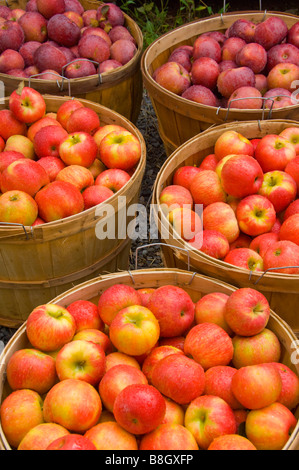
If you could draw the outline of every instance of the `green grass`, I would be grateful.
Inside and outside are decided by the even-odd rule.
[[[134,20],[138,25],[142,32],[144,40],[144,48],[148,47],[150,44],[162,35],[182,25],[202,17],[206,17],[214,14],[223,12],[223,8],[216,12],[213,11],[212,7],[208,5],[202,0],[198,1],[190,0],[179,0],[178,10],[174,12],[170,5],[170,0],[160,0],[160,6],[158,1],[154,2],[145,2],[141,0],[121,0],[119,4],[120,8]],[[226,11],[229,5],[226,3]]]

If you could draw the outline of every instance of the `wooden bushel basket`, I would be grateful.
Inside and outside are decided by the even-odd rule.
[[[192,298],[194,302],[198,301],[203,295],[214,292],[220,292],[230,295],[236,288],[223,282],[194,273],[186,271],[174,269],[143,269],[129,272],[115,273],[99,277],[84,283],[62,294],[50,302],[66,307],[71,303],[77,300],[88,300],[97,303],[98,299],[102,292],[112,285],[121,283],[122,284],[129,285],[137,289],[141,288],[150,287],[157,288],[161,286],[170,284],[178,286],[186,290]],[[290,327],[272,310],[267,327],[275,333],[281,342],[282,350],[281,362],[291,368],[295,373],[299,374],[299,364],[293,364],[298,361],[292,361],[292,354],[296,353],[296,337]],[[29,346],[26,331],[26,323],[23,324],[7,344],[4,350],[0,356],[0,402],[2,402],[11,391],[5,378],[7,364],[9,359],[15,351]],[[283,450],[299,450],[299,445],[298,431],[299,429],[299,422],[289,439]],[[0,449],[5,450],[11,450],[0,425]],[[296,411],[295,415],[298,420],[298,412]]]
[[[272,309],[286,321],[293,329],[299,335],[299,275],[290,275],[277,272],[254,272],[233,266],[223,261],[214,258],[196,249],[175,234],[165,215],[157,208],[161,190],[171,183],[174,173],[181,166],[199,164],[207,154],[213,153],[214,145],[218,137],[226,130],[236,130],[249,139],[262,137],[267,134],[278,134],[287,127],[294,126],[299,127],[299,122],[285,120],[261,121],[260,122],[248,121],[219,125],[194,137],[180,147],[166,160],[157,176],[153,193],[153,213],[160,236],[164,229],[169,235],[167,240],[161,237],[161,241],[169,246],[162,245],[162,249],[165,265],[170,268],[177,268],[186,269],[188,262],[194,270],[203,274],[222,280],[238,287],[253,287],[260,291],[267,297]]]
[[[134,216],[127,216],[127,209],[132,203],[137,205],[146,162],[146,146],[142,135],[135,125],[119,114],[98,104],[83,100],[79,100],[86,106],[96,111],[100,117],[101,125],[108,124],[117,124],[123,126],[137,137],[141,145],[141,158],[135,171],[128,183],[119,191],[105,202],[114,209],[114,214],[108,215],[97,215],[97,206],[70,217],[34,227],[29,227],[0,224],[0,324],[5,326],[16,327],[25,321],[30,312],[36,305],[45,303],[62,292],[81,282],[103,273],[126,269],[128,266],[131,241],[127,233],[127,225]],[[96,237],[96,228],[102,217],[115,223],[115,239],[106,238],[102,240]],[[47,112],[56,112],[61,104],[70,98],[44,95],[47,108]],[[4,98],[4,104],[0,105],[0,109],[8,108],[8,98]],[[118,238],[119,226],[122,231],[122,236]]]
[[[271,109],[251,110],[244,110],[220,108],[200,104],[181,97],[161,87],[152,77],[153,72],[160,66],[167,61],[172,51],[177,47],[185,44],[192,45],[197,37],[203,33],[211,31],[218,31],[223,32],[238,19],[245,19],[258,23],[271,16],[277,16],[285,21],[289,28],[299,20],[299,16],[278,12],[244,11],[216,15],[189,23],[163,35],[146,48],[141,60],[141,67],[144,85],[150,97],[158,120],[159,132],[168,156],[178,147],[191,138],[213,125],[222,124],[226,122],[269,119],[297,119],[299,115],[299,108],[297,104],[292,106],[279,109]]]
[[[139,27],[128,15],[124,14],[125,18],[125,25],[129,30],[136,41],[137,51],[134,57],[126,64],[118,69],[103,73],[104,74],[72,79],[68,79],[64,77],[57,77],[61,82],[54,80],[46,80],[38,77],[25,79],[11,76],[6,74],[0,73],[0,81],[4,82],[5,90],[5,96],[9,96],[18,86],[21,81],[25,81],[25,86],[31,86],[43,94],[49,94],[59,96],[69,96],[89,100],[100,104],[114,110],[134,123],[136,122],[140,113],[143,89],[142,76],[140,68],[141,57],[143,52],[143,36]],[[27,0],[0,0],[0,5],[8,5],[11,9],[18,8],[25,9]],[[93,9],[97,9],[102,2],[90,0],[81,0],[80,2],[85,10]]]

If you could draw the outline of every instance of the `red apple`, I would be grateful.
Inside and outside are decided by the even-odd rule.
[[[154,430],[162,421],[164,417],[166,409],[165,400],[159,391],[153,386],[146,384],[134,384],[126,386],[118,395],[115,400],[113,408],[113,413],[117,422],[126,430],[132,434],[139,435],[148,433]]]
[[[61,126],[57,119],[52,118],[54,117],[49,116],[45,116],[31,124],[28,128],[28,132],[27,136],[33,143],[34,141],[36,133],[42,128],[51,125],[56,126]]]
[[[100,397],[98,393],[94,387],[85,381],[76,379],[65,379],[55,384],[45,397],[43,410],[45,422],[57,423],[72,432],[81,434],[85,432],[93,426],[97,424],[99,418],[102,410],[102,405]]]
[[[123,65],[127,64],[135,55],[137,51],[137,47],[131,39],[123,38],[115,41],[110,47],[110,56],[112,60],[115,60]]]
[[[258,450],[282,450],[285,445],[288,441],[297,424],[297,420],[291,411],[283,405],[279,403],[274,403],[259,410],[254,410],[250,411],[246,420],[246,434],[248,438]]]
[[[54,451],[61,450],[83,450],[87,451],[92,450],[96,450],[96,448],[92,442],[84,436],[77,434],[73,433],[59,438],[55,440],[48,446],[46,450],[56,450]]]
[[[241,134],[236,131],[225,131],[218,138],[215,143],[214,149],[215,155],[219,162],[223,158],[228,155],[237,154],[253,156],[254,154],[254,149],[252,144],[249,139],[248,139]]]
[[[264,269],[272,272],[276,272],[284,274],[299,274],[299,254],[298,245],[293,242],[289,240],[280,240],[270,246],[266,252],[264,256]]]
[[[235,155],[227,160],[224,164],[221,171],[221,180],[223,188],[228,194],[237,198],[242,198],[258,192],[263,182],[263,171],[259,164],[253,157],[246,155]]]
[[[106,364],[105,368],[106,372],[113,367],[117,365],[129,365],[134,367],[139,370],[141,369],[140,365],[137,360],[133,357],[123,353],[116,351],[115,351],[108,353],[106,356]]]
[[[255,74],[255,86],[260,92],[263,97],[268,90],[267,82],[267,78],[266,75],[259,73],[261,74]],[[263,105],[265,105],[265,100],[263,100]]]
[[[199,167],[195,166],[183,166],[179,168],[178,168],[175,173],[173,177],[173,184],[176,185],[184,186],[186,189],[190,190],[191,180],[192,182],[193,177],[197,175],[201,170]]]
[[[8,109],[2,109],[0,112],[0,136],[6,141],[10,136],[17,135],[22,135],[27,136],[27,127],[25,123],[17,119],[13,112]]]
[[[233,377],[237,371],[237,369],[230,366],[214,366],[205,371],[205,387],[204,394],[217,396],[221,398],[234,410],[244,408],[233,395],[231,385]]]
[[[98,156],[107,168],[118,168],[127,171],[133,168],[139,161],[141,157],[141,146],[137,137],[128,131],[115,131],[107,134],[100,142]]]
[[[193,61],[190,73],[193,86],[194,85],[201,85],[206,87],[212,90],[216,87],[217,81],[220,71],[218,63],[213,58],[207,57],[201,57]]]
[[[236,37],[241,38],[248,43],[253,41],[255,31],[256,27],[256,24],[251,21],[244,18],[240,18],[240,19],[235,20],[229,28],[228,28],[226,36],[230,38],[231,37]]]
[[[199,169],[214,170],[215,170],[218,162],[218,159],[217,159],[215,154],[209,154],[203,159],[199,166]]]
[[[106,354],[109,354],[113,349],[113,347],[108,335],[102,331],[98,329],[92,328],[86,328],[76,332],[73,338],[73,341],[80,340],[84,340],[92,342],[102,347]]]
[[[69,431],[64,427],[58,424],[54,423],[47,423],[43,422],[43,423],[37,425],[33,428],[29,430],[22,440],[18,446],[17,450],[23,451],[28,450],[42,451],[47,449],[47,448],[52,442],[60,437],[64,436],[69,434]]]
[[[255,75],[253,71],[248,67],[243,66],[226,70],[220,73],[217,80],[217,88],[219,93],[224,97],[228,99],[232,94],[235,90],[243,86],[255,87]]]
[[[8,223],[16,223],[21,224],[25,226],[31,226],[37,218],[38,212],[38,208],[36,203],[34,199],[28,194],[22,191],[15,190],[17,191],[9,191],[4,194],[0,195],[0,221]]]
[[[237,370],[236,374],[233,376],[231,385],[232,391],[237,400],[247,409],[259,409],[268,406],[277,401],[282,389],[282,383],[280,375],[277,369],[272,365],[268,363],[259,364],[243,367]]]
[[[296,197],[297,193],[297,186],[295,180],[289,174],[284,171],[271,171],[264,174],[263,183],[260,188],[258,192],[259,194],[268,198],[272,203],[276,212],[278,213],[284,210],[293,202]]]
[[[103,329],[104,325],[99,315],[97,305],[91,301],[85,300],[77,300],[72,302],[72,303],[68,305],[67,309],[71,314],[74,318],[76,323],[76,333],[81,330],[93,328],[98,329]]]
[[[244,288],[246,287],[238,289],[232,293],[226,303],[224,315],[224,319],[235,334],[243,336],[252,336],[261,332],[266,326],[270,317],[270,308],[269,303],[265,296],[260,292],[252,288]]]
[[[131,177],[126,171],[116,168],[112,168],[104,171],[98,175],[95,181],[95,185],[104,186],[110,189],[115,193],[121,189],[130,179]]]
[[[69,99],[60,105],[57,111],[57,120],[66,130],[68,120],[71,115],[75,110],[84,106],[79,100],[75,99]]]
[[[21,135],[13,135],[15,136],[10,136],[7,140],[5,146],[4,151],[13,151],[22,153],[26,158],[33,160],[35,159],[34,147],[33,144],[28,137]]]
[[[24,32],[25,36],[25,42],[34,41],[38,41],[36,42],[43,43],[47,38],[47,21],[43,15],[38,12],[25,12],[21,17],[18,22],[18,23],[22,28]]]
[[[32,88],[23,86],[22,83],[19,88],[12,93],[9,98],[9,108],[14,114],[17,119],[27,124],[33,123],[35,121],[43,117],[46,111],[46,105],[43,96],[37,91]]]
[[[193,239],[187,241],[193,247],[203,252],[204,253],[217,259],[223,259],[228,253],[230,248],[229,243],[225,235],[223,235],[220,231],[214,230],[203,230],[202,232],[198,232]]]
[[[110,198],[114,194],[112,190],[103,186],[95,185],[88,187],[82,192],[82,194],[84,201],[84,206],[85,210],[86,210],[99,204],[105,201]]]
[[[63,47],[69,48],[78,44],[81,34],[80,28],[76,22],[71,19],[64,14],[56,14],[50,18],[47,24],[47,30],[49,39],[53,40]]]
[[[4,151],[0,153],[0,173],[2,173],[9,165],[15,161],[22,159],[26,158],[25,157],[23,154],[17,151]]]
[[[99,64],[98,71],[101,75],[102,74],[106,72],[109,72],[113,70],[122,66],[123,65],[119,62],[115,60],[111,59],[108,59]]]
[[[231,250],[224,259],[224,262],[239,267],[243,269],[247,269],[251,271],[263,271],[263,258],[255,251],[251,249],[247,248],[236,248]]]
[[[104,350],[100,345],[90,341],[76,339],[71,341],[63,346],[59,351],[56,358],[56,369],[59,380],[62,381],[68,379],[76,379],[81,380],[95,386],[100,382],[105,372],[105,354]]]
[[[61,181],[68,182],[72,184],[77,188],[78,188],[80,192],[84,191],[85,189],[94,185],[94,179],[89,169],[83,166],[79,165],[69,165],[64,168],[58,173],[56,177],[56,181]]]
[[[3,73],[7,73],[11,71],[12,70],[18,70],[22,71],[24,69],[25,65],[24,60],[21,54],[18,52],[14,50],[10,49],[5,49],[0,56],[0,72]]]
[[[87,60],[78,58],[78,59],[71,62],[65,69],[65,76],[70,79],[80,78],[81,77],[85,77],[96,74],[96,70],[95,65],[91,62]]]
[[[270,71],[275,65],[285,63],[283,62],[292,63],[299,65],[299,52],[297,47],[292,44],[288,43],[278,44],[274,46],[268,51],[267,56],[267,69]]]
[[[233,411],[229,405],[221,398],[213,395],[204,395],[198,397],[190,403],[185,413],[185,427],[192,433],[201,449],[207,449],[215,438],[222,435],[232,434],[236,434],[237,430],[236,422]]]
[[[299,80],[299,66],[295,64],[288,62],[278,63],[272,68],[268,74],[267,79],[267,84],[269,89],[278,88],[282,88],[290,91],[294,90],[293,86],[295,81]]]
[[[78,131],[70,134],[60,141],[59,148],[59,155],[60,157],[66,165],[80,165],[88,169],[93,163],[97,155],[97,146],[93,138],[90,134],[86,132],[82,132]]]
[[[195,307],[195,322],[196,324],[208,322],[214,323],[223,328],[230,336],[232,332],[224,318],[225,306],[227,301],[229,297],[228,295],[220,292],[212,292],[214,293],[205,294],[201,299],[196,302]]]
[[[249,67],[256,74],[261,73],[267,65],[267,53],[264,47],[259,44],[254,42],[250,42],[243,46],[243,48],[237,52],[235,60],[238,66],[243,67],[241,66]]]
[[[239,237],[240,231],[237,219],[234,210],[230,206],[230,205],[224,202],[216,202],[211,204],[204,208],[203,215],[203,224],[204,230],[215,230],[219,232],[227,238],[228,243],[232,243]]]
[[[261,195],[256,194],[248,196],[241,200],[237,207],[236,216],[241,231],[250,236],[257,236],[262,234],[271,230],[276,220],[276,213],[273,205],[268,198]]]
[[[282,382],[282,388],[281,393],[277,401],[285,406],[291,410],[295,409],[298,404],[299,400],[299,379],[297,374],[287,366],[285,364],[277,362],[272,362],[271,364],[276,367],[280,375]]]
[[[53,304],[46,304],[35,308],[29,315],[26,324],[26,333],[31,344],[35,348],[44,352],[55,351],[62,347],[63,345],[72,340],[76,330],[76,326],[75,321],[71,314],[64,308]]]
[[[269,89],[264,93],[263,97],[265,98],[264,101],[264,105],[266,109],[278,109],[294,105],[294,102],[292,94],[289,90],[282,88],[281,87]]]
[[[265,328],[258,334],[253,336],[247,337],[237,335],[233,337],[234,354],[232,361],[233,366],[238,369],[248,366],[257,364],[273,362],[279,362],[282,350],[279,339],[276,334],[267,328]]]
[[[221,182],[216,172],[211,170],[201,170],[192,180],[190,187],[190,191],[194,200],[195,204],[201,204],[205,207],[213,203],[224,203],[226,200],[226,194],[221,184]]]
[[[7,440],[12,448],[17,448],[22,440],[29,431],[33,428],[44,422],[42,409],[43,401],[40,395],[35,391],[28,389],[21,389],[23,390],[12,391],[7,397],[3,399],[0,410],[1,426]]]
[[[267,50],[268,50],[273,46],[283,41],[286,37],[288,32],[288,28],[284,20],[276,16],[272,16],[261,22],[255,27],[253,42],[260,44]]]
[[[17,52],[24,42],[25,38],[24,32],[20,25],[16,22],[9,20],[2,21],[0,27],[0,54],[5,50],[10,49],[17,50]]]
[[[233,348],[232,341],[227,332],[217,324],[206,322],[192,327],[187,334],[184,344],[184,350],[185,354],[191,357],[206,370],[212,366],[221,365],[228,365],[233,356]]]
[[[255,251],[263,258],[268,248],[270,247],[279,240],[279,236],[278,233],[272,232],[267,232],[267,233],[254,237],[249,246],[250,249]]]
[[[25,389],[31,389],[42,395],[48,392],[55,383],[57,379],[55,365],[55,361],[51,356],[33,348],[26,348],[24,349],[19,349],[13,353],[8,362],[6,371],[8,383],[12,390]]]
[[[106,40],[101,37],[97,35],[92,34],[88,34],[82,36],[78,43],[78,52],[80,57],[85,58],[91,60],[100,64],[101,63],[110,58],[110,47]]]
[[[191,80],[190,75],[186,69],[180,64],[176,62],[167,62],[162,65],[158,67],[155,71],[153,75],[153,79],[162,87],[171,92],[178,95],[182,95],[191,85]]]
[[[164,450],[162,451],[169,450],[177,451],[180,450],[190,450],[188,451],[198,450],[198,446],[196,441],[192,433],[185,427],[181,424],[175,423],[162,423],[155,429],[151,432],[146,434],[141,437],[139,448],[141,450],[153,450],[157,451]]]
[[[206,57],[211,58],[218,63],[221,61],[221,46],[213,37],[209,36],[205,36],[199,35],[195,40],[193,44],[193,59],[195,60],[202,57]]]
[[[100,396],[104,406],[108,411],[113,412],[113,408],[115,400],[121,391],[129,385],[136,384],[148,384],[148,380],[143,372],[134,366],[127,364],[117,364],[107,370],[99,384],[98,388]]]
[[[232,250],[238,248],[249,248],[252,240],[252,238],[247,235],[240,233],[239,237],[233,242],[230,245],[230,250]]]
[[[36,133],[34,137],[34,149],[36,154],[38,158],[49,156],[60,157],[59,148],[60,144],[64,141],[64,139],[68,138],[68,134],[63,127],[55,125],[47,125],[40,128]]]
[[[298,25],[298,20],[296,23],[292,25],[292,26],[289,30],[287,36],[287,42],[297,47],[299,46],[298,35],[298,30],[299,26]]]
[[[105,324],[111,325],[112,321],[118,312],[123,309],[130,306],[138,305],[142,305],[140,294],[133,287],[121,284],[115,284],[107,288],[100,296],[98,303],[98,309],[100,317]]]
[[[232,92],[229,98],[227,103],[227,107],[231,108],[244,109],[261,109],[263,104],[262,99],[261,100],[262,95],[260,91],[254,86],[241,86]]]
[[[183,354],[183,351],[173,346],[169,345],[163,345],[161,346],[157,346],[152,349],[143,362],[142,367],[142,371],[146,377],[148,381],[149,384],[151,384],[151,380],[152,372],[153,368],[158,361],[165,357],[169,355],[178,353],[179,354]]]
[[[2,173],[1,186],[1,190],[3,193],[16,190],[25,192],[31,196],[34,197],[38,191],[50,182],[49,178],[45,170],[35,161],[25,158],[12,162]]]
[[[284,213],[283,218],[283,220],[285,220],[289,217],[295,214],[299,213],[299,199],[297,199],[291,203],[287,208]],[[0,156],[0,162],[1,160],[1,154]],[[280,233],[280,230],[279,231]]]
[[[160,333],[161,337],[170,337],[179,336],[185,332],[191,325],[194,319],[194,304],[188,293],[183,289],[177,286],[167,285],[157,288],[150,298],[148,305],[149,310],[153,313],[159,322],[160,328]]]
[[[178,404],[187,404],[203,393],[204,389],[205,379],[204,370],[200,364],[182,354],[174,354],[167,356],[157,362],[152,371],[152,385],[158,389],[163,395],[171,399]],[[181,379],[178,381],[178,376]]]
[[[78,132],[84,132],[89,134],[93,134],[100,126],[100,119],[97,113],[93,109],[82,106],[84,107],[79,107],[72,112],[67,120],[66,129],[70,134]]]
[[[186,49],[179,47],[178,47],[173,50],[168,59],[168,62],[176,62],[183,66],[186,70],[189,74],[192,68],[192,63],[191,58],[189,53]],[[111,35],[111,32],[108,34]]]
[[[36,0],[36,6],[38,10],[44,17],[48,19],[57,14],[63,13],[65,10],[65,1],[63,0],[56,0],[50,3],[45,0]]]
[[[40,217],[47,222],[58,220],[80,213],[84,210],[84,202],[83,197],[78,188],[76,188],[73,184],[62,181],[53,181],[43,188],[36,194],[35,198],[36,204],[37,202]]]
[[[37,162],[38,164],[43,167],[47,174],[49,178],[50,182],[56,181],[55,180],[59,172],[66,167],[66,166],[62,160],[58,157],[52,156],[41,157]]]
[[[286,128],[279,134],[279,135],[285,138],[291,143],[294,145],[296,152],[297,155],[299,152],[299,130],[297,127],[293,127],[291,126]]]
[[[282,224],[280,231],[280,240],[286,240],[294,243],[299,246],[299,237],[298,233],[299,221],[299,214],[295,213],[286,219]]]
[[[240,37],[232,37],[234,36],[227,38],[221,49],[221,52],[222,62],[231,61],[229,62],[234,62],[237,67],[237,65],[235,62],[237,53],[246,45],[246,41]]]
[[[297,188],[297,196],[299,196],[299,155],[298,155],[287,164],[285,168],[285,172],[289,174],[294,180],[296,182]]]
[[[160,329],[159,322],[151,311],[145,307],[138,305],[133,305],[119,311],[111,322],[109,329],[109,333],[110,339],[114,346],[121,352],[134,356],[138,356],[147,352],[157,343],[160,335]]]

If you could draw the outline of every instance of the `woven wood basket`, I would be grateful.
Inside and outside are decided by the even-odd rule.
[[[299,119],[299,109],[297,104],[293,106],[279,109],[251,110],[245,110],[218,108],[193,102],[166,90],[158,84],[152,77],[153,72],[160,66],[167,61],[172,51],[177,47],[184,44],[193,45],[194,41],[200,34],[211,31],[219,31],[223,32],[235,21],[240,18],[257,23],[271,16],[277,16],[284,20],[289,28],[299,20],[298,16],[279,12],[243,11],[212,16],[208,18],[195,21],[179,27],[172,31],[165,34],[148,46],[142,57],[141,67],[144,85],[150,97],[158,120],[159,132],[168,156],[178,147],[194,136],[213,125],[227,122],[236,121],[270,119]]]
[[[138,129],[128,120],[114,111],[95,103],[85,100],[79,100],[86,106],[96,111],[100,118],[102,124],[117,124],[123,126],[137,136],[141,145],[142,153],[139,163],[129,182],[116,194],[109,198],[109,203],[114,208],[115,214],[110,216],[115,221],[115,228],[116,238],[100,240],[96,236],[96,227],[102,217],[95,215],[98,208],[94,207],[74,216],[34,227],[0,225],[0,324],[12,327],[19,326],[26,318],[33,306],[47,302],[53,297],[79,283],[105,272],[114,272],[120,269],[127,269],[128,265],[131,241],[125,230],[121,238],[117,237],[119,225],[125,228],[133,217],[127,215],[126,209],[132,204],[138,203],[140,189],[145,169],[146,159],[146,146],[142,135]],[[44,95],[47,108],[47,112],[56,112],[59,106],[70,98]],[[5,103],[0,105],[0,109],[8,107],[8,98],[4,98]]]
[[[271,272],[259,273],[232,266],[224,261],[218,260],[197,250],[173,233],[172,228],[164,214],[154,205],[153,214],[157,224],[159,233],[169,233],[168,240],[161,237],[161,241],[166,244],[162,246],[165,265],[171,268],[175,267],[185,269],[188,263],[198,272],[229,283],[239,287],[253,287],[262,292],[267,298],[273,310],[279,315],[299,334],[299,276]],[[208,153],[213,153],[214,144],[219,136],[226,130],[236,130],[249,139],[261,137],[270,133],[275,134],[290,126],[299,127],[299,122],[287,120],[272,120],[259,122],[251,121],[225,124],[217,126],[194,137],[181,146],[166,160],[157,176],[153,193],[153,203],[158,204],[160,194],[163,188],[172,183],[172,178],[177,168],[186,165],[199,164]]]
[[[99,103],[119,113],[134,123],[137,121],[141,107],[143,89],[142,76],[140,68],[141,57],[143,52],[143,37],[139,26],[125,13],[125,24],[135,39],[137,47],[137,51],[134,57],[126,64],[122,67],[118,69],[98,75],[73,79],[63,79],[59,86],[56,80],[45,80],[37,77],[28,79],[13,77],[6,74],[0,73],[0,80],[5,84],[5,96],[9,96],[18,86],[21,81],[24,81],[26,86],[31,86],[43,94],[50,94],[58,96],[70,96],[84,99]],[[8,5],[11,9],[16,8],[20,8],[25,9],[27,0],[0,0],[0,5]],[[97,9],[102,2],[87,0],[80,1],[85,10],[93,9]]]
[[[145,269],[128,272],[116,273],[99,277],[84,283],[62,294],[50,302],[66,307],[71,303],[77,300],[85,299],[97,303],[98,299],[102,292],[112,285],[118,283],[129,285],[137,289],[147,287],[157,288],[161,286],[170,284],[178,286],[186,290],[192,298],[194,302],[198,301],[203,295],[214,292],[220,292],[230,295],[236,288],[228,284],[199,274],[177,269]],[[294,341],[296,341],[296,337],[290,328],[275,312],[271,311],[270,320],[266,326],[276,334],[280,341],[282,346],[282,351],[281,362],[291,368],[295,373],[299,374],[299,364],[296,365],[291,362],[291,356],[294,351]],[[29,346],[26,333],[26,323],[23,324],[7,344],[0,357],[0,401],[2,402],[11,391],[5,379],[5,373],[7,365],[9,359],[15,351]],[[299,424],[298,423],[283,450],[299,450],[299,440],[298,436]],[[11,450],[11,449],[0,425],[0,449],[5,450]],[[297,411],[294,415],[298,418]]]

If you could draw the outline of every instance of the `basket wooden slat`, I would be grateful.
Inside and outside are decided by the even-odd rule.
[[[86,100],[79,100],[86,106],[96,111],[100,118],[102,125],[115,123],[124,127],[133,133],[138,139],[141,145],[142,155],[136,170],[127,184],[116,194],[109,198],[109,203],[113,208],[116,216],[112,215],[115,225],[115,239],[99,240],[96,236],[96,227],[101,218],[96,215],[96,208],[94,207],[74,216],[34,227],[21,227],[0,225],[0,324],[7,326],[18,326],[25,320],[33,305],[44,303],[69,288],[76,283],[86,280],[97,274],[105,272],[111,272],[127,268],[131,241],[125,236],[119,239],[117,235],[119,223],[127,225],[132,217],[125,218],[123,222],[119,222],[119,215],[122,210],[126,211],[129,205],[138,203],[139,195],[145,169],[146,159],[146,146],[142,135],[135,125],[125,118],[114,111]],[[49,95],[44,95],[48,112],[56,112],[59,106],[70,98],[56,97]],[[0,105],[1,110],[9,105],[7,97],[4,104]],[[123,198],[124,210],[119,204],[119,197]]]
[[[5,84],[5,96],[9,96],[18,86],[21,81],[24,81],[26,86],[31,86],[43,94],[49,94],[57,96],[70,96],[93,101],[114,110],[134,123],[137,121],[141,107],[143,89],[142,76],[140,66],[143,49],[143,35],[137,23],[124,13],[125,19],[125,25],[129,30],[136,41],[137,51],[134,57],[126,64],[118,69],[98,75],[73,79],[64,79],[62,89],[58,87],[56,80],[46,80],[39,78],[24,79],[24,78],[13,77],[6,74],[0,73],[0,80]],[[0,0],[0,5],[8,5],[11,9],[16,8],[20,8],[25,9],[27,0]],[[104,2],[100,2],[89,0],[81,0],[80,2],[85,10],[96,9]]]
[[[298,119],[299,115],[298,105],[279,109],[273,109],[271,113],[267,110],[245,110],[218,108],[193,102],[166,90],[156,83],[152,76],[153,72],[160,66],[167,61],[172,51],[177,47],[184,44],[193,45],[194,41],[200,34],[211,31],[219,31],[223,32],[236,20],[240,18],[257,23],[271,16],[277,16],[285,21],[289,28],[299,20],[299,16],[281,12],[241,11],[217,15],[191,22],[163,35],[147,47],[142,57],[141,66],[143,81],[151,99],[159,123],[159,132],[168,156],[178,147],[191,138],[214,124],[222,124],[226,122],[250,120],[273,119]]]
[[[204,274],[224,281],[239,287],[251,286],[261,291],[268,299],[272,308],[299,334],[299,319],[298,315],[299,305],[299,276],[272,272],[262,273],[254,272],[233,266],[223,261],[214,258],[194,248],[173,233],[172,228],[164,214],[154,205],[154,214],[160,236],[164,228],[169,235],[168,239],[160,239],[168,246],[162,245],[165,266],[185,269],[189,262],[194,270]],[[258,138],[270,133],[278,134],[284,129],[291,126],[299,127],[299,122],[288,120],[256,121],[247,121],[235,123],[229,123],[217,126],[194,137],[181,146],[166,160],[158,174],[153,192],[153,204],[157,204],[163,188],[172,183],[172,179],[176,169],[182,166],[198,164],[202,161],[204,157],[213,152],[214,145],[218,137],[226,130],[236,130],[249,139]],[[185,251],[189,252],[189,259]],[[174,245],[177,249],[172,248]]]
[[[230,295],[236,288],[224,282],[201,275],[197,273],[195,274],[190,271],[174,269],[160,268],[162,269],[146,269],[110,274],[98,277],[77,286],[51,300],[50,302],[66,307],[71,303],[77,300],[88,300],[97,303],[101,293],[113,284],[122,284],[129,285],[137,289],[145,287],[152,287],[157,288],[161,286],[170,284],[178,286],[186,290],[189,294],[194,302],[198,301],[203,295],[214,292],[220,292]],[[294,352],[294,341],[296,341],[296,337],[290,327],[271,309],[271,313],[267,328],[271,329],[279,338],[282,346],[281,362],[291,368],[295,373],[299,374],[299,365],[291,362],[291,353]],[[11,356],[16,350],[30,346],[27,339],[26,330],[26,323],[24,323],[7,344],[0,357],[0,400],[1,402],[11,391],[5,379],[5,373],[8,361]],[[299,422],[289,439],[283,450],[299,450],[299,440],[298,436]],[[0,449],[5,450],[11,450],[11,449],[0,425]],[[295,414],[298,420],[297,411]]]

